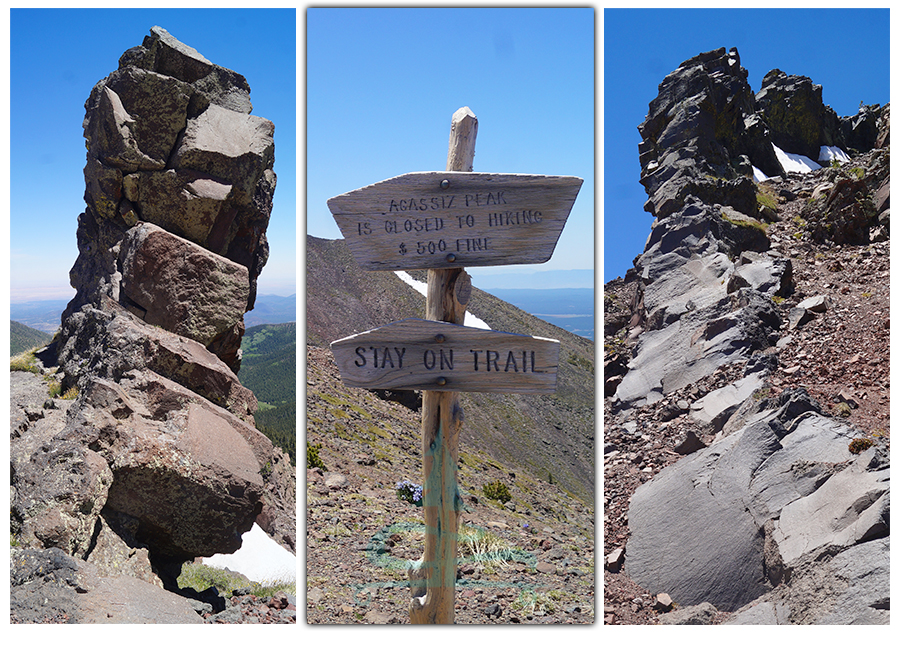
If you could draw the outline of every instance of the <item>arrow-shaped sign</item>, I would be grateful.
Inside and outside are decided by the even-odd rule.
[[[350,386],[374,389],[468,391],[503,393],[550,393],[555,392],[560,342],[555,340],[416,319],[408,319],[335,341],[330,344],[343,382]]]
[[[365,270],[398,270],[543,263],[550,259],[583,181],[579,177],[438,171],[405,174],[331,198],[328,205],[357,263]]]

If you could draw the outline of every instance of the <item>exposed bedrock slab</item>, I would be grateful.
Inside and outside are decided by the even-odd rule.
[[[203,620],[192,607],[189,601],[156,585],[131,576],[110,574],[107,568],[75,558],[57,549],[21,549],[13,547],[10,552],[10,607],[12,622],[38,623],[55,622],[78,623],[163,623],[167,624],[186,623],[201,624]]]
[[[834,554],[872,537],[885,535],[885,476],[875,454],[853,460],[847,447],[857,433],[850,427],[821,415],[817,405],[802,391],[787,391],[773,401],[762,401],[759,412],[748,417],[744,427],[667,468],[634,492],[628,518],[631,535],[626,551],[625,570],[629,576],[652,592],[667,591],[679,604],[697,604],[706,600],[726,611],[734,611],[770,590],[788,576],[803,554],[825,549]],[[798,514],[804,518],[804,526],[782,530],[781,517],[795,518]],[[829,535],[839,530],[843,536]]]
[[[794,568],[790,584],[783,584],[739,610],[724,625],[822,624],[890,624],[890,538],[886,537],[855,545],[830,557],[819,559],[807,557]]]

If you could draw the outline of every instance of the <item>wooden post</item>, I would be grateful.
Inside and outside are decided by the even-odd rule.
[[[345,383],[362,388],[418,389],[423,391],[423,435],[425,555],[408,570],[411,590],[410,617],[411,623],[453,623],[460,500],[457,487],[458,435],[464,417],[458,401],[458,391],[543,393],[555,391],[559,352],[558,341],[507,334],[464,327],[466,309],[471,292],[471,279],[462,267],[540,263],[549,260],[583,181],[579,178],[540,175],[472,173],[478,119],[467,106],[453,114],[446,171],[408,173],[331,198],[327,203],[356,261],[366,270],[428,269],[426,320],[407,320],[335,341],[331,345]],[[470,360],[453,366],[453,348]],[[439,355],[440,370],[434,370]]]
[[[424,477],[423,498],[425,526],[425,543],[424,556],[409,572],[411,589],[410,620],[413,624],[449,624],[454,622],[454,613],[458,523],[460,504],[457,485],[458,437],[463,418],[457,392],[423,391],[423,420],[422,424]],[[462,268],[428,269],[426,319],[463,325],[471,288],[471,278]],[[472,172],[477,131],[477,118],[467,106],[453,113],[447,163],[447,171]]]

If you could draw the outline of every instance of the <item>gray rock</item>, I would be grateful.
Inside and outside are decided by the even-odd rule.
[[[824,295],[817,295],[803,300],[798,305],[798,307],[802,308],[814,313],[818,313],[825,312],[828,307],[827,297]]]
[[[666,590],[678,603],[710,602],[722,610],[733,611],[765,593],[808,554],[823,550],[845,550],[869,537],[883,535],[886,529],[886,470],[873,454],[857,458],[848,468],[831,478],[836,464],[851,459],[847,446],[856,433],[852,428],[818,414],[817,406],[801,393],[787,391],[771,404],[779,407],[751,415],[743,427],[658,474],[634,493],[628,515],[631,534],[625,568],[630,577],[650,591]]]
[[[110,576],[92,564],[66,555],[57,549],[39,550],[10,549],[11,574],[10,603],[11,621],[21,623],[105,623],[160,624],[202,623],[203,619],[195,612],[188,600],[137,578],[119,575]]]
[[[729,625],[770,625],[785,624],[789,621],[779,619],[777,605],[767,600],[763,600],[746,609],[742,609],[722,624]]]
[[[706,447],[703,443],[699,435],[693,430],[686,430],[684,437],[674,448],[676,452],[682,455],[688,455]]]
[[[809,321],[814,317],[807,308],[797,306],[791,308],[788,313],[788,326],[789,330],[793,330],[801,326]]]
[[[721,388],[715,390],[695,401],[691,407],[691,417],[699,423],[708,426],[711,432],[715,433],[722,429],[729,418],[743,402],[750,398],[755,391],[762,386],[763,381],[759,374],[753,373]]]
[[[700,604],[691,606],[681,607],[671,612],[660,614],[658,622],[662,625],[711,625],[718,611],[711,603],[705,602]]]

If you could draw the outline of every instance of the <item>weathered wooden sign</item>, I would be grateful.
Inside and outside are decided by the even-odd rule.
[[[389,179],[331,198],[328,205],[357,263],[365,270],[429,269],[542,263],[550,259],[583,182],[579,177],[439,171],[411,173]]]
[[[556,340],[501,332],[434,321],[408,319],[334,341],[331,346],[343,382],[350,386],[372,389],[453,391],[504,393],[551,393],[555,391],[560,342]]]
[[[559,353],[559,341],[463,326],[472,282],[462,267],[539,263],[549,260],[583,181],[579,178],[536,175],[471,173],[478,119],[467,106],[453,114],[446,171],[410,173],[332,198],[327,202],[357,263],[366,270],[428,269],[426,320],[404,320],[332,342],[331,348],[345,384],[362,388],[422,390],[422,409],[425,541],[423,558],[409,568],[411,623],[453,623],[460,496],[457,489],[458,439],[462,418],[458,391],[545,393],[555,391]]]

